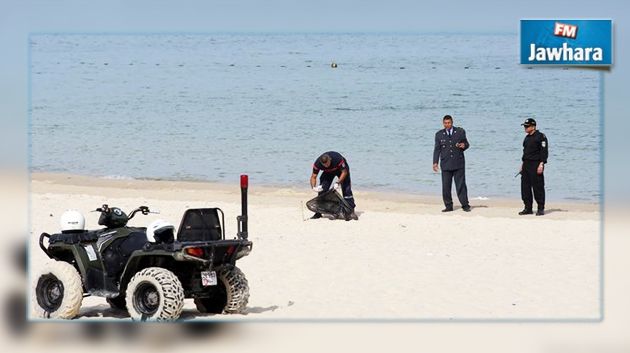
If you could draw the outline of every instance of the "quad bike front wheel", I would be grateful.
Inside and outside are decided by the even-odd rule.
[[[157,267],[150,267],[140,271],[134,275],[127,286],[126,297],[127,309],[133,321],[173,321],[178,319],[183,309],[184,299],[184,291],[181,283],[175,274],[166,269]]]
[[[34,278],[32,292],[32,304],[34,317],[39,318],[66,319],[72,319],[78,315],[83,297],[83,290],[81,278],[76,269],[68,263],[61,261],[53,261],[48,263],[36,272]]]
[[[237,267],[230,265],[224,265],[218,272],[218,280],[217,287],[212,290],[209,297],[205,298],[195,298],[194,302],[198,310],[203,313],[220,313],[233,314],[244,313],[249,297],[249,289],[247,280],[243,272]]]

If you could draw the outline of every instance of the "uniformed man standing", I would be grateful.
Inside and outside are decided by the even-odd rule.
[[[540,216],[544,215],[545,204],[544,171],[548,156],[548,141],[545,135],[536,129],[536,120],[529,118],[523,124],[526,136],[523,142],[523,152],[521,170],[521,194],[524,205],[523,211],[519,212],[519,215],[526,215],[533,214],[533,198],[535,198],[537,205],[537,210],[536,215]]]
[[[455,181],[457,195],[464,211],[469,212],[471,208],[468,201],[466,181],[465,180],[465,164],[464,151],[469,148],[469,143],[466,137],[466,133],[464,129],[459,127],[453,127],[453,118],[449,115],[444,115],[443,122],[444,129],[438,131],[435,135],[435,144],[433,158],[433,171],[438,172],[438,161],[440,162],[442,179],[442,194],[445,207],[441,212],[448,212],[453,211],[453,203],[451,193],[453,178]]]
[[[343,196],[345,200],[353,210],[352,214],[348,216],[354,220],[359,219],[354,212],[355,204],[351,187],[350,168],[347,161],[340,153],[334,151],[330,151],[324,153],[317,158],[313,164],[312,169],[312,174],[310,180],[311,187],[315,189],[317,182],[317,176],[321,170],[320,182],[321,190],[318,191],[320,195],[328,191],[332,184],[334,178],[337,177],[337,181],[333,187],[336,188],[341,187]],[[319,213],[315,213],[310,219],[317,219],[323,216]]]

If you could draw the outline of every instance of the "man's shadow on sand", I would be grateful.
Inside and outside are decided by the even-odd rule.
[[[545,214],[547,214],[559,212],[569,212],[569,210],[557,208],[554,208],[550,209],[545,209]],[[489,206],[485,205],[471,205],[471,209],[473,210],[479,208],[490,208]],[[457,210],[461,210],[461,206],[458,206],[453,209]]]
[[[545,209],[545,214],[547,214],[559,212],[569,212],[569,210],[557,208],[553,209]]]
[[[322,215],[322,217],[332,221],[337,220],[345,220],[342,216],[326,215]],[[365,212],[362,211],[355,211],[357,218],[356,220],[359,220],[361,215]],[[356,219],[352,219],[350,220],[354,220]]]

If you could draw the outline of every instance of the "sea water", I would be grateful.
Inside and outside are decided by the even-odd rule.
[[[519,168],[524,134],[521,124],[529,116],[538,120],[538,128],[548,136],[550,153],[545,175],[548,199],[597,201],[600,194],[600,73],[594,70],[528,67],[520,65],[517,34],[477,35],[441,34],[39,34],[30,36],[30,170],[113,177],[211,181],[237,184],[239,174],[250,174],[251,183],[307,188],[313,160],[323,152],[333,150],[342,153],[350,163],[353,188],[357,191],[388,191],[440,195],[442,178],[431,170],[435,132],[442,128],[442,117],[447,114],[454,116],[454,125],[465,128],[471,147],[466,153],[466,176],[470,198],[520,196]]]

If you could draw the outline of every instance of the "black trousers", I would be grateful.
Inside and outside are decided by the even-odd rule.
[[[467,193],[467,188],[465,178],[465,168],[462,168],[454,170],[442,170],[442,194],[444,203],[447,208],[453,207],[453,202],[451,193],[453,178],[455,181],[457,195],[462,207],[466,207],[470,205],[469,204]]]
[[[350,171],[348,169],[348,174],[342,183],[342,193],[345,200],[354,210],[355,204],[352,192],[351,185]],[[321,194],[328,191],[331,186],[333,180],[335,176],[338,177],[341,175],[341,171],[338,171],[334,173],[322,173],[320,177],[320,184],[324,190],[318,194]]]
[[[538,161],[523,161],[523,168],[521,174],[521,195],[526,209],[531,210],[533,205],[533,199],[535,199],[539,210],[544,210],[545,206],[545,199],[544,178],[544,174],[537,175],[537,169],[540,162]]]

